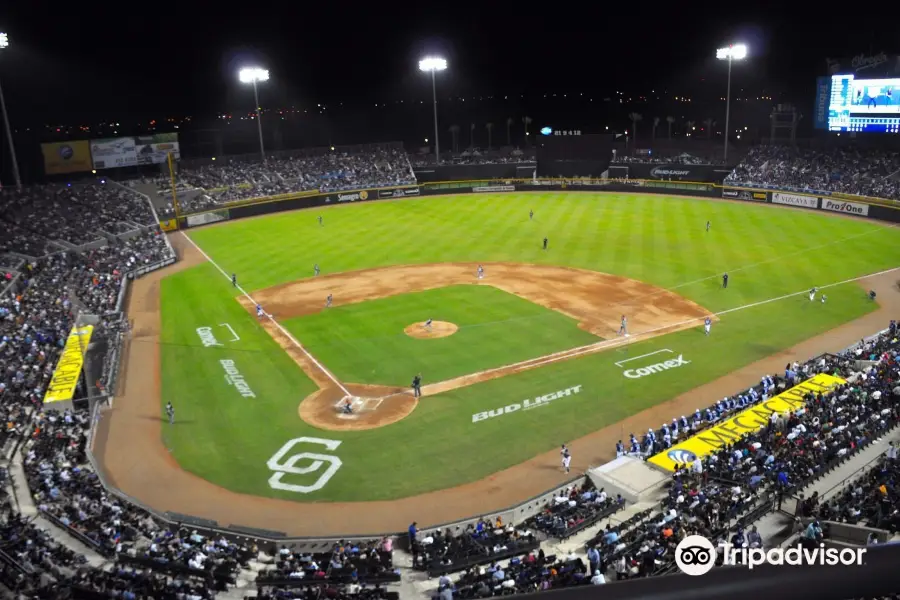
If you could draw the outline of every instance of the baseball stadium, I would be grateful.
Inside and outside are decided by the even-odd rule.
[[[263,145],[282,136],[258,101],[269,71],[244,67],[238,77],[257,94],[254,118],[241,125],[259,151],[211,156],[190,150],[191,129],[98,137],[80,133],[40,138],[31,149],[43,176],[23,185],[10,134],[15,185],[1,188],[0,309],[3,408],[0,591],[12,598],[341,599],[469,598],[538,593],[604,598],[756,597],[787,585],[819,598],[881,598],[900,590],[895,570],[900,511],[900,364],[900,157],[891,138],[797,140],[798,110],[789,104],[770,105],[771,136],[747,141],[726,132],[694,141],[695,122],[627,115],[620,132],[587,120],[581,129],[533,128],[531,116],[506,120],[507,145],[494,149],[489,121],[486,148],[458,149],[459,125],[450,125],[451,151],[438,147],[438,94],[434,78],[448,63],[432,55],[418,64],[433,86],[434,144],[416,149],[401,141],[270,150]],[[900,121],[890,109],[900,60],[836,62],[818,82],[823,130],[850,132]],[[794,548],[866,555],[866,561],[778,570],[772,554]],[[730,71],[731,61],[747,58],[746,46],[719,50]],[[745,549],[752,558],[729,564],[728,549]]]

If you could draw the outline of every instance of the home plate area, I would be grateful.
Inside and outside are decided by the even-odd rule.
[[[357,396],[346,396],[335,404],[335,408],[338,413],[338,418],[346,420],[357,420],[367,412],[377,409],[383,402],[383,398],[361,398]]]
[[[415,409],[417,402],[409,389],[387,386],[352,384],[347,384],[341,387],[331,386],[321,389],[306,397],[300,404],[298,411],[301,418],[311,425],[320,429],[333,430],[362,430],[385,426],[396,422],[407,416]]]

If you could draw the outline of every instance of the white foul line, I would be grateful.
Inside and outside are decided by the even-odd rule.
[[[645,354],[614,363],[617,366],[621,368],[622,365],[628,362],[651,356],[657,354],[665,352],[674,353],[671,349],[661,349],[656,351]]]
[[[241,340],[240,339],[240,338],[233,329],[228,323],[224,323],[219,325],[222,327],[225,327],[229,329],[232,334],[234,339],[230,340],[232,342]]]
[[[314,364],[335,384],[343,391],[345,395],[350,396],[349,390],[300,344],[298,340],[271,316],[267,313],[266,317]],[[232,278],[201,248],[183,231],[181,231],[182,236],[202,254],[207,260],[211,264],[230,282]],[[248,299],[254,304],[258,304],[238,283],[235,287]]]

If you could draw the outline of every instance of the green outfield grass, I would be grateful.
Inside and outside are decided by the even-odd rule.
[[[578,328],[576,321],[562,314],[487,285],[459,285],[435,290],[406,294],[339,307],[283,322],[284,326],[342,381],[349,382],[407,386],[415,373],[425,373],[428,381],[440,381],[596,342],[599,338]],[[403,333],[406,326],[430,318],[454,323],[460,328],[453,336],[436,339],[415,339]]]
[[[875,309],[858,285],[851,283],[829,288],[827,305],[797,296],[724,314],[709,337],[693,329],[423,399],[412,415],[391,427],[355,433],[322,432],[305,424],[297,416],[298,403],[316,388],[235,299],[235,290],[213,266],[203,265],[166,278],[162,284],[163,341],[162,354],[163,401],[174,402],[180,423],[165,429],[165,442],[183,468],[235,491],[304,501],[390,499],[476,480],[632,414]],[[455,261],[506,261],[565,265],[622,275],[669,288],[715,311],[727,310],[900,265],[899,231],[877,223],[751,204],[638,195],[520,194],[444,197],[340,206],[245,220],[190,232],[190,236],[227,272],[234,272],[249,291],[309,276],[315,262],[327,273],[387,265]],[[399,353],[428,372],[441,369],[465,371],[480,361],[516,361],[523,342],[545,344],[531,356],[582,343],[577,336],[588,336],[567,319],[486,286],[463,286],[364,303],[288,322],[289,328],[325,365],[339,373],[377,370],[370,382],[407,381],[409,373],[392,373],[391,357]],[[270,488],[267,460],[288,441],[303,436],[336,440],[343,465],[322,488],[307,494]],[[616,362],[659,350],[684,355],[685,366],[641,379],[626,379]],[[422,351],[397,329],[430,316],[465,326],[454,337],[426,341]],[[513,412],[486,419],[481,413],[579,385],[579,392],[553,401],[555,407]],[[221,360],[232,361],[256,397],[244,397],[227,381]],[[543,325],[527,333],[501,323],[520,315]],[[196,328],[210,326],[222,346],[204,347]],[[285,475],[284,481],[308,486],[317,475]],[[501,294],[489,312],[481,293]],[[438,306],[456,311],[452,319],[429,312]],[[719,275],[726,270],[732,275],[728,290],[722,290]],[[294,451],[321,452],[323,448],[301,443]],[[232,334],[219,323],[229,323],[241,339],[230,343]],[[542,237],[550,237],[550,251],[539,249]],[[325,226],[315,223],[321,213]]]

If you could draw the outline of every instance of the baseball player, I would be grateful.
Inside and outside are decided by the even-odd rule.
[[[424,324],[425,329],[430,332],[432,327],[433,319],[429,318]]]
[[[723,284],[723,288],[727,288],[728,287],[728,283],[729,277],[727,273],[724,273],[722,278]]]
[[[479,279],[483,279],[484,277],[484,269],[482,265],[479,265],[477,269],[477,278]]]
[[[626,337],[630,336],[627,332],[627,319],[625,315],[622,315],[621,320],[620,328],[617,335],[623,335]]]
[[[543,250],[547,250],[548,248],[548,243],[549,241],[547,237],[543,238]]]
[[[333,298],[332,294],[328,294],[328,295],[326,299],[326,308],[332,307],[332,304]]]
[[[415,398],[421,397],[421,377],[418,373],[412,380],[412,386]]]
[[[625,455],[626,454],[625,447],[621,440],[619,440],[616,444],[616,454],[617,458]]]
[[[349,397],[347,398],[344,403],[342,407],[342,412],[345,414],[352,414],[353,412],[353,404]]]
[[[167,414],[170,425],[174,425],[175,414],[175,410],[171,402],[167,402],[165,409],[166,414]]]
[[[817,288],[816,287],[812,287],[809,292],[809,301],[814,301],[815,296],[817,292]]]
[[[707,317],[704,322],[704,327],[705,333],[708,337],[709,336],[711,328],[711,318]]]
[[[826,303],[827,296],[824,294],[822,294],[821,299],[821,303]]]
[[[706,232],[708,232],[710,231],[711,223],[712,222],[708,221],[706,223]]]
[[[566,473],[570,472],[571,455],[569,450],[564,443],[561,449],[562,465]]]
[[[236,274],[233,273],[231,277],[231,281],[233,285],[233,287],[237,287]]]
[[[322,216],[318,216],[318,224],[321,226],[323,226],[323,218]]]
[[[256,312],[258,319],[261,319],[265,314],[265,313],[261,304],[257,304],[256,307]]]
[[[320,268],[318,264],[316,264],[318,263],[314,264],[314,276],[318,276],[320,273]]]
[[[534,212],[533,210],[530,210],[529,214],[530,220],[533,220]]]

